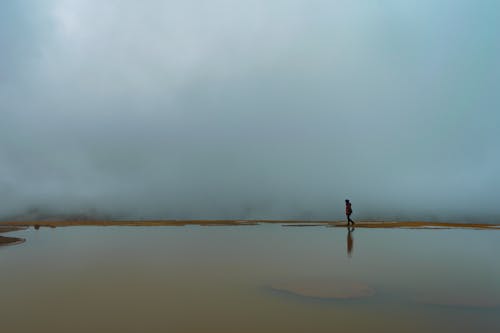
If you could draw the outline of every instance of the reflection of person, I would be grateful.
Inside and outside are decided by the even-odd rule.
[[[345,203],[346,208],[345,206],[346,211],[347,223],[348,225],[352,223],[353,224],[355,224],[353,220],[350,217],[352,213],[352,206],[349,200],[347,199],[346,198]]]
[[[352,230],[349,226],[348,228],[347,241],[347,252],[349,257],[351,257],[353,248],[353,241],[354,243],[351,232],[354,231],[354,227],[352,227]]]

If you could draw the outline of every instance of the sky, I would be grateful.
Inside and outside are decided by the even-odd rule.
[[[173,0],[43,0],[4,0],[0,5],[0,220],[36,211],[49,215],[84,214],[114,218],[225,219],[343,219],[345,198],[352,200],[355,219],[500,221],[500,171],[500,2],[493,0],[333,0]]]

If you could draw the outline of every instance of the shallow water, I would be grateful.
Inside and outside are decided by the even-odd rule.
[[[500,231],[456,230],[355,229],[348,238],[347,229],[322,227],[287,227],[266,224],[257,226],[208,227],[198,226],[174,227],[77,227],[18,231],[7,235],[26,238],[26,242],[17,246],[0,247],[0,329],[7,332],[311,332],[500,332]],[[369,288],[358,294],[358,286]]]

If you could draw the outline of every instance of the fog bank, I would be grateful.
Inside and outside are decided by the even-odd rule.
[[[89,215],[110,218],[219,218],[342,219],[344,198],[353,200],[354,218],[499,221],[500,165],[500,96],[500,44],[498,39],[500,3],[496,1],[356,1],[288,0],[140,1],[82,0],[4,1],[0,6],[0,220],[14,216]]]

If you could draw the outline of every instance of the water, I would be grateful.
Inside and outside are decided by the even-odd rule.
[[[194,226],[180,227],[79,227],[20,231],[8,234],[28,239],[24,244],[0,248],[0,328],[6,332],[317,332],[500,332],[500,231],[450,230],[355,229],[349,242],[347,229],[320,227],[285,227],[278,225],[211,227]],[[349,299],[322,295],[332,288],[334,293],[345,291],[351,296],[356,296],[358,285],[373,291],[373,296]],[[304,295],[311,289],[320,295]]]

